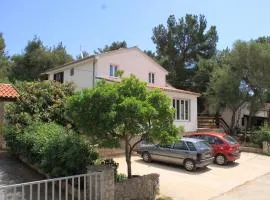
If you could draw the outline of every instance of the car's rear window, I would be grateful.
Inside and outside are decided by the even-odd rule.
[[[237,141],[232,137],[228,135],[224,135],[224,139],[230,144],[233,145],[237,144]]]
[[[212,147],[207,143],[209,142],[203,141],[198,141],[200,142],[196,142],[195,144],[198,149],[208,149]]]
[[[191,142],[186,142],[187,145],[190,151],[196,151],[196,149],[193,143]]]

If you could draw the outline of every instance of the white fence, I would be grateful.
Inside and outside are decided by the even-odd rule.
[[[103,172],[96,172],[92,173],[80,175],[66,177],[51,179],[44,180],[25,183],[10,185],[0,187],[0,200],[102,200],[104,182],[103,184]]]

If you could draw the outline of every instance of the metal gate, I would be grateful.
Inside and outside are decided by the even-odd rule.
[[[0,187],[0,200],[102,200],[103,188],[104,187],[103,180],[103,172],[94,172],[94,173],[65,177],[58,178],[24,183],[5,186]]]

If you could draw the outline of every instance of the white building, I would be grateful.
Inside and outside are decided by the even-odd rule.
[[[138,48],[136,46],[131,48],[126,48],[91,56],[86,57],[80,60],[71,62],[58,67],[56,67],[45,72],[48,76],[48,80],[53,80],[61,82],[73,82],[77,89],[90,88],[95,86],[98,80],[103,79],[110,81],[119,80],[116,73],[117,70],[123,70],[124,72],[123,77],[133,74],[142,81],[147,82],[150,89],[151,88],[159,88],[172,98],[172,105],[176,108],[175,123],[177,126],[184,125],[186,133],[187,132],[197,131],[197,98],[200,94],[184,90],[176,89],[166,83],[166,76],[169,72],[165,69],[154,60]]]

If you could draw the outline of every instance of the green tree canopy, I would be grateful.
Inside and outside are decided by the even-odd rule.
[[[61,84],[57,82],[48,81],[38,82],[16,82],[15,86],[18,90],[20,94],[19,100],[9,105],[7,111],[6,116],[9,121],[9,123],[14,124],[20,127],[24,127],[30,124],[35,121],[52,122],[52,121],[56,122],[65,126],[69,123],[64,116],[64,105],[66,101],[67,97],[71,96],[74,92],[74,87],[71,83],[65,84]]]
[[[168,80],[172,85],[178,88],[192,88],[192,77],[196,69],[196,65],[200,57],[208,59],[212,57],[216,52],[216,45],[218,38],[215,26],[211,26],[207,31],[207,21],[203,15],[193,15],[187,14],[186,16],[181,18],[177,21],[173,15],[169,16],[166,27],[161,24],[155,27],[154,26],[152,40],[156,45],[157,53],[157,57],[162,65],[169,71],[169,75]]]
[[[19,80],[23,81],[25,80],[30,81],[39,79],[40,74],[46,70],[73,60],[71,55],[67,53],[65,48],[62,43],[60,43],[52,48],[46,47],[43,43],[37,36],[33,40],[29,41],[22,54],[12,56],[12,61],[15,63],[9,76],[11,80]]]
[[[127,44],[126,41],[115,41],[114,43],[113,41],[111,45],[105,45],[105,47],[103,48],[99,48],[95,51],[93,52],[96,54],[102,53],[110,51],[117,50],[121,48],[127,48]]]
[[[67,109],[68,116],[72,118],[76,126],[82,131],[90,135],[91,139],[96,139],[96,141],[104,140],[108,140],[116,138],[125,141],[125,152],[128,169],[128,177],[131,178],[131,153],[135,146],[144,139],[160,141],[163,143],[174,142],[177,138],[178,130],[173,123],[174,119],[174,110],[171,106],[171,99],[159,90],[148,90],[146,84],[146,83],[141,82],[134,76],[124,79],[119,83],[110,83],[100,82],[96,88],[84,90],[76,94],[70,98]]]
[[[9,82],[8,79],[8,74],[11,68],[12,64],[8,56],[7,57],[7,52],[5,50],[6,47],[4,38],[2,33],[0,33],[0,82]]]

